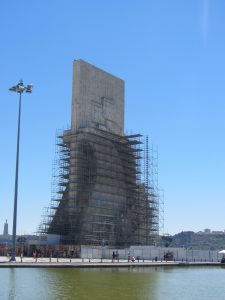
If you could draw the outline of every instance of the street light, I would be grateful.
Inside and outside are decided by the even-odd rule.
[[[15,179],[15,183],[14,202],[13,223],[12,243],[12,250],[11,257],[10,261],[16,261],[16,234],[17,216],[17,205],[18,185],[18,180],[19,160],[19,153],[20,133],[20,127],[21,107],[21,96],[24,91],[27,93],[31,93],[33,87],[30,83],[26,86],[25,87],[22,80],[21,79],[17,85],[10,88],[9,91],[19,93],[19,105],[18,122],[17,141],[16,163]]]

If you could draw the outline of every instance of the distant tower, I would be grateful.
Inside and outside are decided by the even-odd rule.
[[[3,237],[4,235],[5,237],[8,236],[8,226],[7,219],[4,225]]]

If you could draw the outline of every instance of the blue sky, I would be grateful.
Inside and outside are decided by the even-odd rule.
[[[225,2],[221,0],[182,0],[100,1],[53,0],[43,1],[1,1],[0,8],[0,68],[0,99],[1,103],[0,118],[0,233],[4,222],[8,218],[10,232],[12,228],[12,211],[13,207],[18,95],[9,92],[8,88],[17,83],[20,78],[26,83],[34,83],[34,94],[23,96],[18,209],[18,233],[27,233],[34,232],[41,219],[42,208],[49,205],[51,193],[51,180],[52,164],[55,154],[55,129],[67,128],[70,123],[70,117],[72,86],[72,63],[74,59],[80,58],[126,80],[126,105],[125,126],[128,132],[139,132],[148,135],[159,151],[159,182],[165,193],[165,231],[171,234],[186,230],[198,231],[208,227],[214,230],[224,230],[225,192],[224,184],[225,162],[225,122],[224,118],[225,110]]]

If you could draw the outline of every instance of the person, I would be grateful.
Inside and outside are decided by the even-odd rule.
[[[132,262],[135,262],[135,257],[133,255],[132,260]]]
[[[116,256],[115,252],[113,250],[112,258],[112,262],[113,262]]]
[[[130,254],[130,250],[128,253],[128,262],[129,262],[131,258]]]
[[[119,255],[118,251],[116,251],[115,256],[116,260],[119,260]]]
[[[225,256],[223,256],[221,260],[221,263],[225,263]]]

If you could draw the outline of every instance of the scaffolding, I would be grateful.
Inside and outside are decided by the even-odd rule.
[[[145,183],[149,205],[152,211],[152,214],[150,222],[151,223],[150,230],[150,234],[152,238],[153,243],[157,245],[158,241],[159,235],[164,232],[164,190],[159,187],[158,178],[158,148],[149,142],[149,138],[147,135],[145,138],[144,152],[143,169],[143,180]]]
[[[53,164],[53,180],[52,195],[50,207],[45,209],[40,232],[61,235],[61,242],[65,244],[110,245],[124,246],[135,245],[147,245],[154,244],[159,233],[159,198],[157,172],[153,152],[149,147],[148,139],[139,134],[121,136],[98,129],[88,128],[77,131],[67,130],[58,133],[56,142],[58,158]]]

